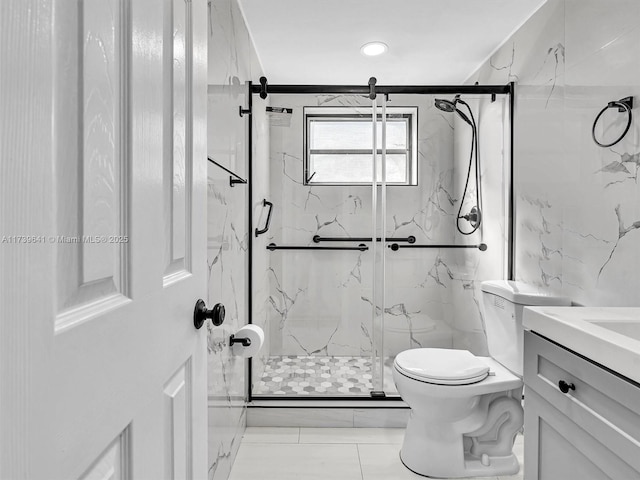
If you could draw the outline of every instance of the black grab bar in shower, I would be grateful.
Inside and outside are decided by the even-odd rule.
[[[372,237],[321,237],[320,235],[316,235],[312,238],[314,243],[327,242],[370,242],[372,239]],[[407,242],[411,244],[415,243],[416,239],[415,236],[410,236],[405,238],[397,237],[386,237],[385,241],[402,242]],[[381,241],[381,237],[377,237],[375,241],[379,242]]]
[[[273,207],[273,203],[270,202],[265,199],[263,199],[263,206],[269,206],[269,208],[265,224],[265,227],[262,229],[255,228],[255,236],[257,237],[262,234],[266,233],[269,230],[270,226],[271,218]]]
[[[428,245],[420,244],[404,245],[400,245],[396,243],[391,244],[387,247],[396,252],[398,249],[411,248],[423,248],[427,249],[431,248],[436,249],[441,248],[464,249],[478,249],[481,251],[486,251],[488,247],[485,243],[478,244],[472,245],[462,245],[440,244],[434,244]]]
[[[271,243],[265,247],[270,251],[279,250],[322,250],[345,251],[359,251],[363,252],[369,249],[366,245],[362,244],[355,246],[331,246],[325,247],[309,245],[304,246],[292,245],[276,245],[275,243]]]

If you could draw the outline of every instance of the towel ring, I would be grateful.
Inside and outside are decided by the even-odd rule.
[[[601,147],[608,148],[620,142],[629,131],[632,121],[633,97],[626,97],[617,101],[609,102],[597,115],[592,128],[592,137],[595,143]],[[609,108],[617,108],[619,112],[627,112],[628,116],[627,120],[627,124],[622,134],[614,141],[608,144],[602,143],[596,138],[596,125],[600,118]]]

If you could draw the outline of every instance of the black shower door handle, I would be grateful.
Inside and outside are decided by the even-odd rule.
[[[273,204],[265,199],[263,199],[263,206],[269,206],[269,210],[267,216],[265,227],[262,229],[255,228],[255,236],[257,237],[262,234],[266,233],[269,230],[270,226]]]

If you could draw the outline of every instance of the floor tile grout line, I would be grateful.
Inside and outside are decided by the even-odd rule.
[[[359,444],[355,443],[357,453],[361,476],[361,480],[364,480],[364,473],[363,471],[361,457],[360,458]]]
[[[350,441],[328,442],[315,441],[309,442],[301,442],[300,445],[351,445],[355,444],[362,445],[373,445],[396,446],[400,446],[402,443],[386,442],[364,442],[357,440],[359,441]],[[260,442],[263,443],[270,443],[268,442]],[[292,443],[286,443],[289,444],[294,444]]]
[[[280,441],[276,442],[272,441],[243,441],[242,444],[253,445],[296,445],[300,444],[300,443],[293,441]]]

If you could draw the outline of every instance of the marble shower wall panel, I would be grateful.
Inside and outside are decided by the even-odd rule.
[[[566,17],[565,32],[567,47],[567,58],[565,72],[567,85],[575,86],[608,88],[609,87],[637,87],[640,67],[637,63],[630,61],[629,55],[636,53],[638,48],[640,4],[632,0],[565,0]]]
[[[515,175],[516,201],[515,205],[516,231],[516,279],[531,283],[557,293],[562,291],[562,271],[563,255],[562,250],[563,206],[570,190],[568,166],[563,151],[564,123],[562,119],[564,108],[564,98],[560,97],[549,101],[546,94],[538,92],[527,92],[527,87],[517,87],[522,92],[517,99],[515,153]]]
[[[209,480],[225,480],[228,476],[246,424],[245,405],[245,360],[231,355],[228,343],[229,336],[247,322],[247,251],[249,238],[247,228],[247,185],[229,186],[229,174],[209,162],[208,167],[208,269],[209,275],[207,305],[222,302],[226,308],[226,319],[222,326],[214,327],[208,322],[209,472]],[[242,16],[236,0],[210,0],[208,12],[209,16],[208,156],[246,179],[247,155],[246,120],[238,116],[238,105],[247,106],[245,81],[260,77],[261,69]]]
[[[585,305],[640,306],[637,292],[640,287],[640,257],[637,247],[640,224],[638,173],[640,153],[640,125],[637,120],[637,107],[633,109],[635,119],[627,136],[618,145],[608,148],[597,147],[591,138],[591,128],[596,115],[608,102],[628,96],[640,96],[640,65],[635,60],[640,54],[640,3],[622,0],[555,0],[547,2],[470,80],[491,83],[515,78],[518,82],[516,129],[516,216],[517,220],[516,267],[517,277],[570,296],[574,301]],[[597,133],[607,135],[620,130],[624,117],[611,110],[603,118]]]
[[[567,93],[571,92],[566,101],[567,139],[574,145],[575,150],[567,153],[567,160],[576,165],[571,195],[564,205],[565,218],[563,236],[563,290],[576,301],[586,305],[638,305],[637,294],[640,285],[638,247],[640,220],[637,177],[640,137],[637,124],[633,125],[626,138],[612,148],[595,147],[590,132],[594,116],[609,101],[629,95],[640,96],[640,89],[627,87],[593,88],[567,87]]]
[[[567,61],[565,70],[566,94],[565,107],[566,157],[575,168],[572,179],[573,193],[565,205],[564,251],[563,274],[565,292],[578,302],[590,305],[640,305],[637,293],[640,288],[640,256],[637,249],[640,238],[640,211],[638,200],[640,193],[637,178],[640,154],[640,124],[638,120],[638,101],[640,97],[640,67],[636,60],[640,54],[640,3],[620,0],[608,2],[590,0],[579,2],[566,0],[566,25]],[[609,148],[598,147],[591,139],[591,128],[595,116],[607,103],[628,96],[633,96],[635,101],[634,118],[630,130],[621,142]],[[611,109],[599,123],[597,133],[601,138],[612,139],[625,127],[626,117]],[[589,26],[589,35],[584,28],[584,24]]]
[[[271,312],[269,330],[271,355],[369,355],[371,351],[372,325],[371,252],[278,251],[265,254],[270,257],[270,294]],[[333,236],[371,236],[371,189],[367,187],[305,186],[303,182],[303,106],[369,106],[369,100],[355,96],[286,96],[270,95],[271,106],[294,108],[290,127],[271,126],[270,155],[271,192],[275,207],[272,223],[273,239],[277,244],[310,245],[314,235]],[[387,234],[398,236],[415,235],[418,243],[448,243],[454,240],[453,218],[456,198],[452,194],[453,162],[453,119],[433,107],[433,96],[395,96],[391,97],[390,106],[419,106],[419,187],[388,187]],[[388,252],[387,325],[400,340],[394,344],[418,346],[431,344],[429,335],[416,335],[429,317],[439,325],[438,346],[448,334],[450,347],[452,317],[451,280],[446,253],[417,249]],[[398,352],[386,351],[387,356]]]
[[[469,79],[468,83],[478,82],[482,84],[516,82],[516,106],[514,151],[516,202],[515,209],[516,279],[536,284],[558,292],[562,289],[561,273],[562,267],[562,212],[554,207],[563,204],[564,191],[563,133],[564,88],[563,79],[565,55],[564,24],[564,6],[562,1],[550,0],[530,19]],[[546,188],[551,184],[555,184],[556,188]]]
[[[509,97],[501,96],[494,101],[487,97],[471,98],[468,102],[472,108],[478,125],[479,155],[481,168],[483,224],[479,230],[465,239],[464,243],[485,243],[488,247],[486,251],[472,250],[459,250],[455,252],[458,269],[453,273],[457,284],[454,293],[456,309],[456,346],[469,350],[479,355],[487,355],[486,338],[482,306],[482,292],[480,286],[483,280],[507,278],[507,251],[509,214],[508,209],[510,174],[510,136]],[[459,124],[461,135],[456,138],[456,165],[461,172],[465,172],[469,159],[470,129],[468,125]],[[464,179],[459,176],[456,193],[462,195]],[[463,214],[469,210],[469,206],[475,205],[475,197],[463,210]],[[470,184],[471,191],[475,192],[475,186]]]
[[[371,270],[361,272],[370,263],[369,256],[360,252],[320,251],[286,251],[264,252],[270,259],[270,297],[271,311],[269,329],[271,341],[270,355],[356,355],[360,353],[360,318],[371,318],[371,306],[362,300],[361,285],[363,281],[370,283]],[[270,163],[271,190],[275,207],[272,223],[273,241],[278,244],[299,245],[311,245],[313,235],[336,236],[359,236],[370,235],[370,189],[356,186],[348,193],[341,187],[304,187],[303,182],[303,117],[302,106],[315,106],[331,99],[312,96],[283,96],[271,95],[271,106],[292,107],[294,111],[290,127],[271,126]]]
[[[280,272],[273,268],[272,277],[272,307],[274,314],[271,318],[270,332],[272,339],[271,354],[278,349],[285,355],[360,355],[359,318],[370,318],[371,306],[362,299],[370,289],[359,282],[349,283],[351,270],[358,261],[368,263],[368,254],[355,251],[338,252],[310,251],[275,251],[271,255],[280,255]],[[362,347],[370,349],[370,345]]]
[[[474,249],[463,249],[450,252],[456,260],[450,264],[453,281],[452,296],[454,306],[454,344],[456,348],[467,349],[478,355],[487,355],[486,337],[481,305],[482,297],[480,286],[483,280],[507,278],[507,260],[508,192],[506,188],[509,184],[509,127],[508,96],[497,97],[494,102],[489,98],[468,96],[465,100],[471,107],[478,126],[479,146],[479,155],[481,167],[483,224],[477,232],[468,236],[457,235],[455,243],[484,243],[489,247],[484,252]],[[461,198],[464,191],[469,161],[472,130],[461,118],[455,117],[454,153],[456,172],[454,193],[457,198]],[[475,185],[472,178],[462,212],[467,213],[476,204]],[[461,227],[469,232],[471,226],[461,221]]]

